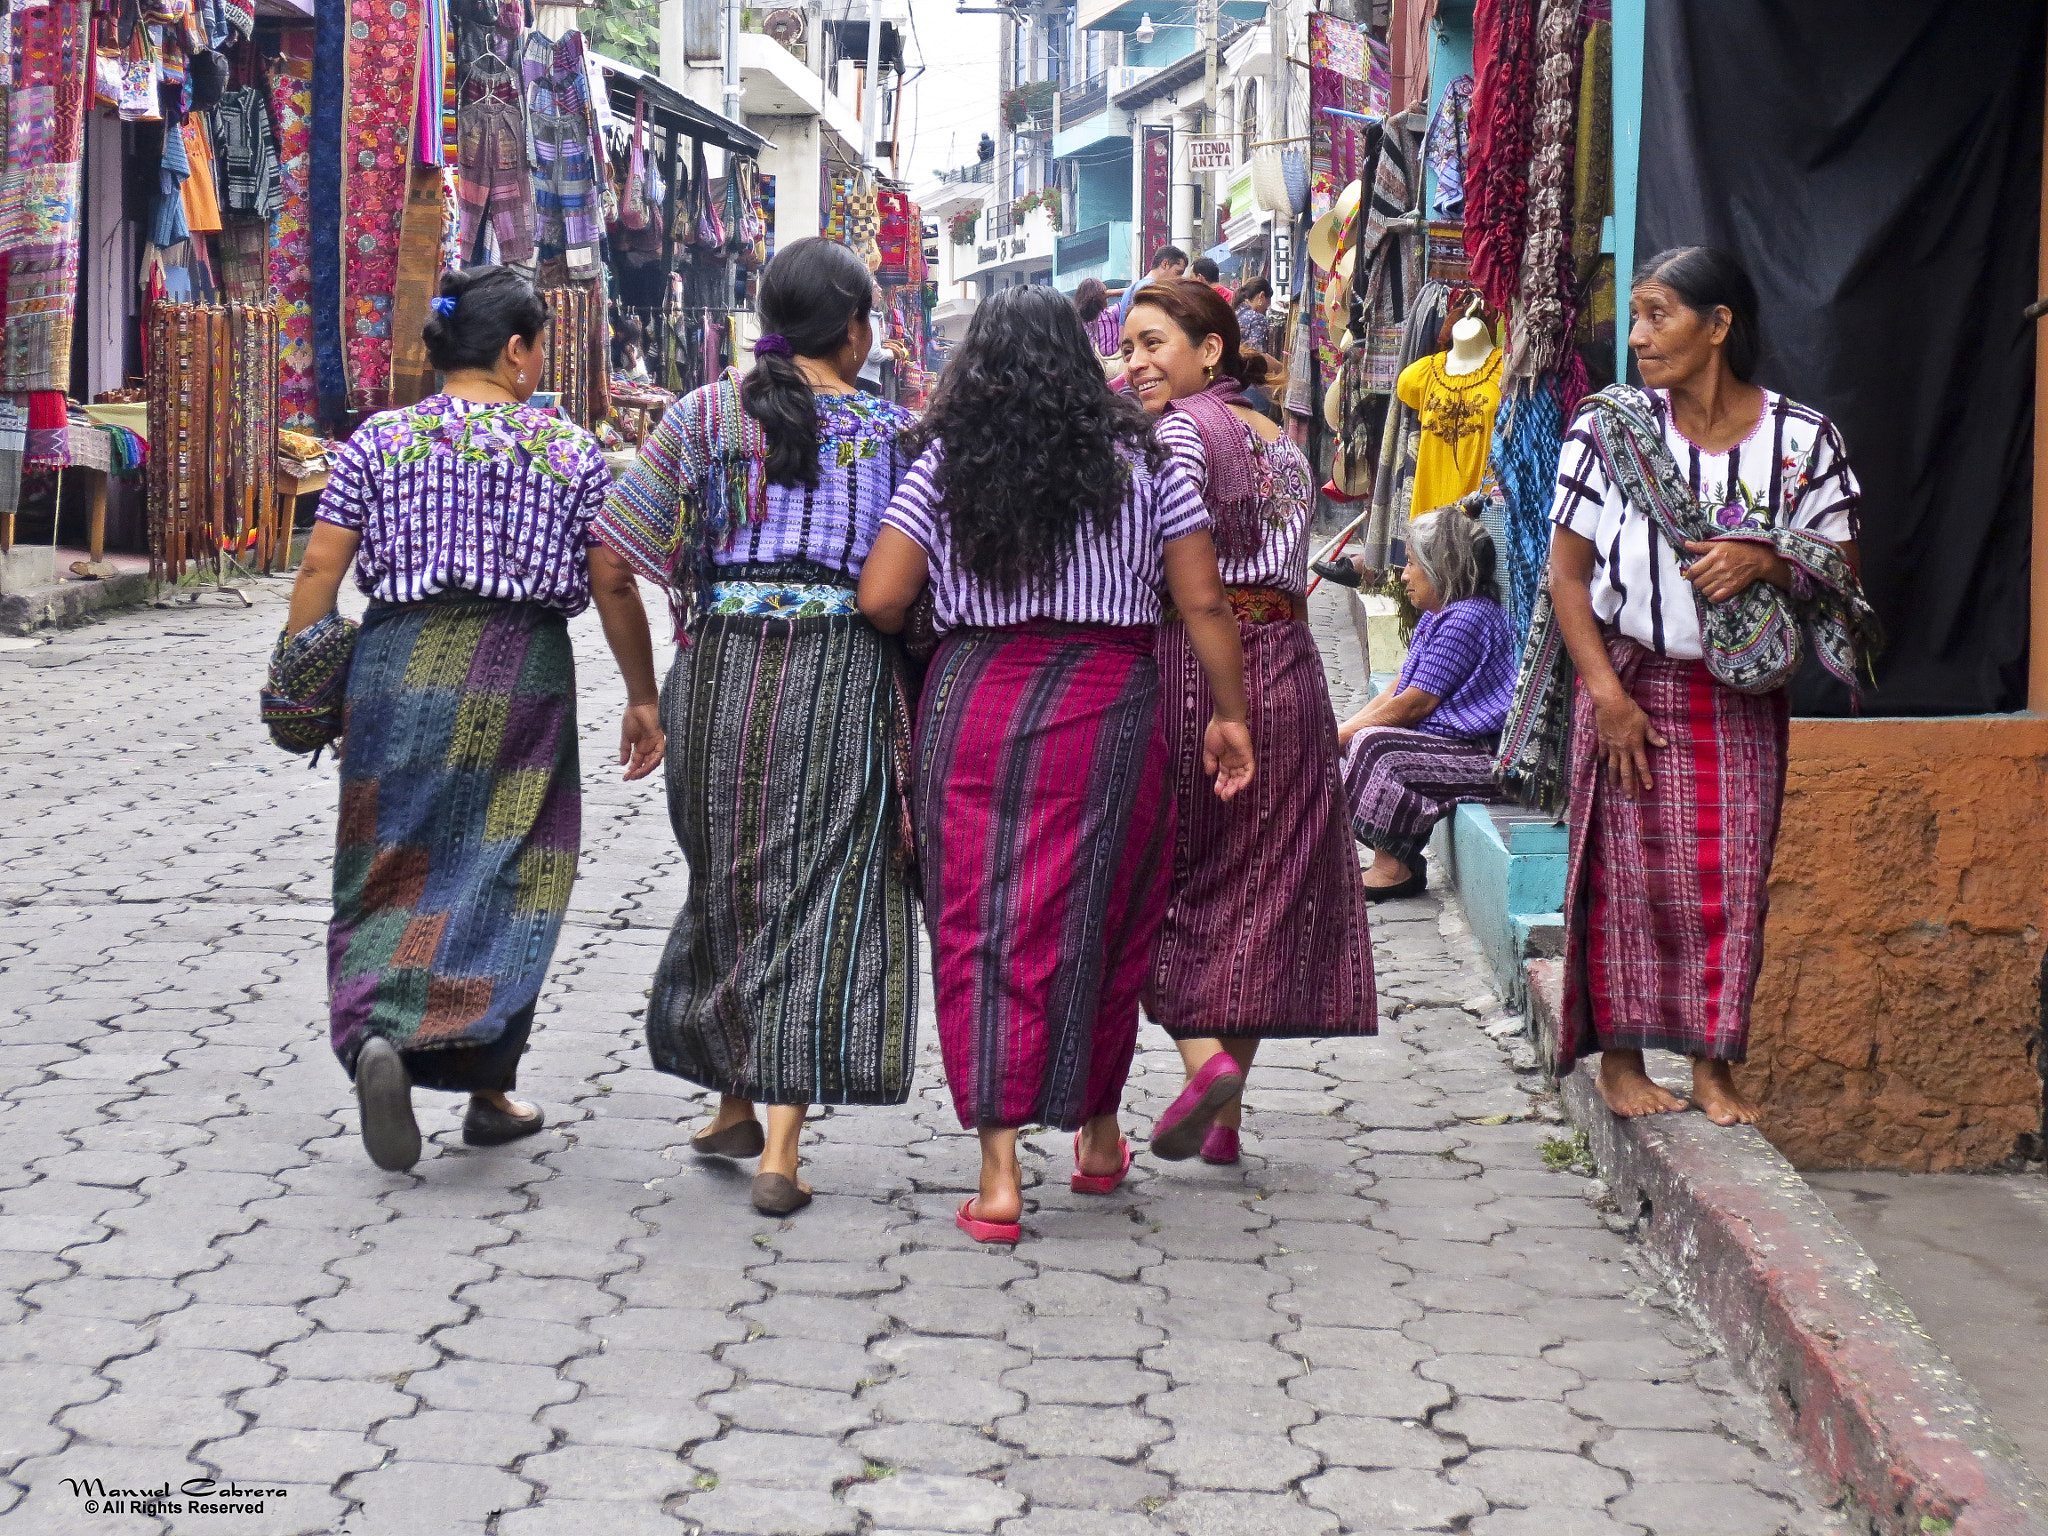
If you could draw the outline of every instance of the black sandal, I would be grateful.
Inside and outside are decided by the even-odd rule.
[[[1311,570],[1323,579],[1344,587],[1356,589],[1362,586],[1362,576],[1357,567],[1346,557],[1333,560],[1312,562]]]
[[[1364,886],[1366,899],[1372,903],[1412,898],[1423,894],[1427,889],[1428,875],[1426,862],[1419,862],[1407,880],[1391,886],[1378,887],[1368,884]]]
[[[472,1097],[463,1123],[462,1138],[466,1144],[474,1146],[502,1145],[537,1133],[546,1125],[545,1114],[536,1106],[532,1114],[523,1117],[509,1114],[489,1102]]]

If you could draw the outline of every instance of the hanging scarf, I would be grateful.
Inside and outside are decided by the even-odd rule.
[[[1535,101],[1535,0],[1478,0],[1474,15],[1475,79],[1465,180],[1465,241],[1473,277],[1490,303],[1505,312],[1519,287]]]
[[[1536,41],[1536,102],[1532,122],[1533,150],[1529,168],[1525,236],[1519,280],[1519,299],[1506,366],[1509,381],[1525,381],[1557,368],[1574,316],[1570,229],[1573,159],[1577,129],[1576,106],[1579,45],[1578,0],[1541,0]]]
[[[766,435],[759,422],[743,408],[737,376],[729,372],[711,386],[685,397],[678,407],[679,443],[682,460],[680,507],[668,574],[676,588],[688,595],[690,612],[705,613],[711,602],[714,552],[729,547],[743,526],[758,526],[767,516]]]
[[[1230,407],[1236,405],[1251,406],[1237,379],[1223,373],[1201,393],[1169,402],[1168,411],[1180,410],[1190,418],[1200,435],[1207,472],[1204,502],[1212,517],[1217,553],[1223,558],[1242,558],[1256,552],[1263,538],[1261,479],[1249,429]]]
[[[1731,539],[1770,547],[1794,569],[1790,593],[1760,579],[1726,601],[1711,602],[1694,586],[1706,665],[1719,682],[1742,693],[1763,694],[1790,684],[1809,644],[1825,669],[1858,696],[1860,675],[1883,642],[1879,624],[1844,553],[1832,541],[1807,531],[1778,526],[1768,519],[1724,529],[1697,503],[1657,424],[1655,403],[1642,390],[1618,383],[1589,396],[1591,433],[1605,469],[1632,507],[1655,523],[1683,562],[1689,558],[1683,544]]]

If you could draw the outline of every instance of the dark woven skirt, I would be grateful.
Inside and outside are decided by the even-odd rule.
[[[1202,737],[1213,712],[1213,696],[1182,622],[1171,620],[1158,629],[1162,732],[1171,755],[1176,814],[1172,888],[1144,1001],[1146,1012],[1175,1038],[1368,1036],[1377,1033],[1377,1003],[1361,871],[1343,790],[1327,683],[1308,625],[1295,620],[1255,623],[1239,620],[1256,772],[1251,785],[1228,803],[1217,799],[1202,766]]]
[[[897,646],[856,615],[786,620],[734,613],[697,620],[671,668],[662,696],[669,817],[690,872],[689,889],[657,970],[648,1013],[649,1046],[657,1068],[722,1093],[780,1104],[893,1104],[907,1099],[912,1079],[917,987],[914,896],[899,767],[907,726]]]
[[[1041,1124],[1069,1130],[1118,1107],[1136,1046],[1139,998],[1165,897],[1172,818],[1165,749],[1156,729],[1158,685],[1150,629],[1045,624],[1020,628],[959,630],[945,637],[932,661],[918,720],[916,823],[931,940],[940,1044],[957,1115],[967,1128]]]
[[[1354,834],[1366,846],[1395,855],[1412,869],[1421,861],[1432,830],[1457,804],[1490,800],[1498,794],[1492,742],[1442,736],[1398,727],[1365,727],[1354,735],[1342,757],[1342,770]]]
[[[399,1048],[415,1084],[451,1090],[502,1091],[510,1085],[570,897],[580,845],[580,808],[573,659],[563,616],[533,605],[455,597],[418,605],[372,607],[365,619],[349,675],[329,950],[332,1045],[348,1071],[369,1034],[383,1035]]]
[[[1630,799],[1608,782],[1599,764],[1593,706],[1582,684],[1576,688],[1571,756],[1564,1007],[1557,1071],[1568,1072],[1582,1053],[1615,1048],[1662,1049],[1698,1058],[1742,1062],[1746,1055],[1751,1000],[1762,962],[1768,886],[1785,786],[1788,709],[1785,693],[1742,694],[1714,680],[1704,662],[1662,659],[1623,636],[1607,643],[1621,681],[1669,746],[1649,749],[1653,791]]]

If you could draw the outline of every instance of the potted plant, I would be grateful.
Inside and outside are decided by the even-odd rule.
[[[949,227],[953,244],[963,246],[973,244],[977,224],[979,219],[979,209],[968,209],[954,214],[949,221]]]

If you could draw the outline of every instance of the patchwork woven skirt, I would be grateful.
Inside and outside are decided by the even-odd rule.
[[[669,817],[690,872],[688,892],[657,970],[648,1013],[649,1048],[658,1069],[722,1093],[780,1104],[895,1104],[907,1099],[912,1079],[917,996],[916,913],[902,777],[907,763],[908,712],[900,693],[898,648],[856,614],[788,620],[735,612],[700,619],[672,666],[662,697]]]
[[[1441,736],[1400,727],[1376,726],[1358,730],[1342,755],[1341,765],[1353,832],[1360,843],[1399,858],[1413,869],[1421,860],[1434,826],[1459,803],[1487,801],[1500,793],[1493,771],[1494,749],[1491,742]]]
[[[573,658],[563,616],[535,605],[457,598],[405,606],[374,605],[365,617],[349,675],[329,950],[332,1048],[350,1072],[367,1036],[383,1035],[401,1050],[415,1084],[452,1090],[501,1091],[508,1086],[567,908],[581,843]]]
[[[1171,619],[1158,629],[1162,732],[1170,754],[1176,816],[1171,892],[1144,1001],[1145,1011],[1175,1038],[1375,1035],[1377,1006],[1362,876],[1346,803],[1326,678],[1309,627],[1291,618],[1258,624],[1239,618],[1255,765],[1253,782],[1229,803],[1218,799],[1202,766],[1202,741],[1214,700],[1183,623]]]
[[[1042,1124],[1070,1131],[1119,1105],[1135,1048],[1140,996],[1163,908],[1169,870],[1173,810],[1166,750],[1157,730],[1159,684],[1151,629],[1042,624],[1022,628],[957,630],[943,640],[930,666],[918,718],[916,822],[944,1065],[960,1123],[970,1128]]]
[[[1769,878],[1783,801],[1789,712],[1785,693],[1742,694],[1714,680],[1703,662],[1661,658],[1622,636],[1607,645],[1623,684],[1669,746],[1649,749],[1653,790],[1631,799],[1606,780],[1599,764],[1593,707],[1582,684],[1575,687],[1565,924],[1566,968],[1558,1072],[1568,1072],[1585,1053],[1613,1048],[1657,1049],[1734,1063],[1745,1060],[1751,1001],[1762,961]]]

